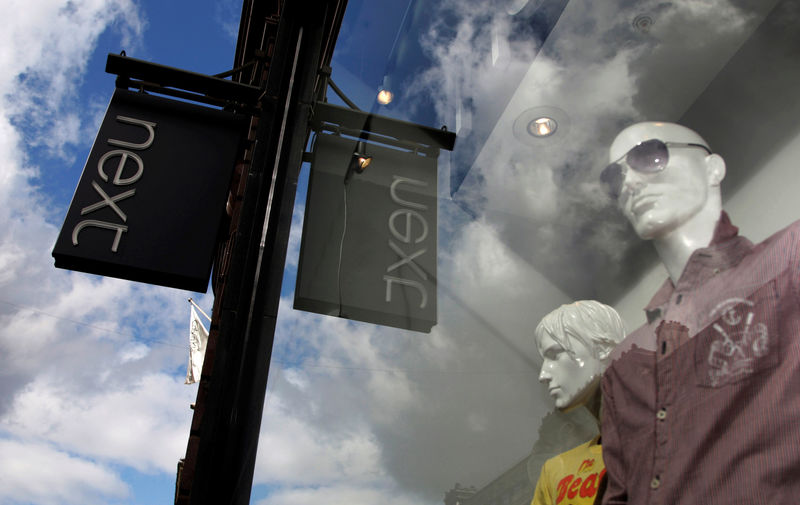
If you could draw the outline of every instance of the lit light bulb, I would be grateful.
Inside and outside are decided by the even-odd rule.
[[[377,99],[380,104],[385,105],[389,104],[393,99],[393,93],[387,89],[382,89],[378,92]]]
[[[543,136],[549,134],[551,131],[549,126],[546,121],[539,120],[538,122],[537,120],[537,129],[539,134]]]
[[[554,119],[547,117],[541,117],[529,122],[527,129],[530,134],[535,137],[546,137],[552,135],[556,130],[558,125]]]

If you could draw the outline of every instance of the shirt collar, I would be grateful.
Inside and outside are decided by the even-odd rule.
[[[738,236],[739,229],[731,223],[729,216],[725,211],[722,211],[719,219],[715,228],[714,234],[709,246],[713,246]]]
[[[753,243],[746,238],[738,235],[738,228],[732,224],[727,213],[722,211],[709,246],[695,250],[690,257],[678,282],[677,289],[682,290],[693,288],[700,273],[705,270],[710,269],[716,272],[723,271],[735,266],[753,249]],[[644,310],[649,313],[668,302],[676,288],[668,277]],[[648,314],[648,320],[652,319]]]

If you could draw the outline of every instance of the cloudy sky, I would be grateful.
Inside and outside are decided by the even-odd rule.
[[[448,155],[440,157],[439,260],[439,322],[429,334],[385,328],[291,309],[308,168],[304,167],[294,220],[254,480],[253,502],[261,505],[325,503],[438,503],[454,483],[481,486],[530,454],[542,418],[553,408],[537,380],[539,361],[530,335],[542,315],[572,299],[528,254],[557,246],[560,228],[549,226],[559,201],[585,201],[591,214],[608,207],[584,168],[571,186],[552,176],[550,163],[565,162],[545,147],[532,159],[529,144],[514,138],[514,122],[526,109],[554,103],[583,125],[572,137],[589,144],[605,118],[616,122],[650,113],[653,106],[640,89],[646,55],[669,62],[693,43],[691,38],[669,30],[688,19],[723,18],[707,58],[722,63],[763,16],[736,6],[747,2],[718,1],[715,10],[690,0],[671,10],[658,3],[642,2],[640,11],[655,16],[655,28],[644,34],[595,2],[571,1],[549,47],[526,47],[508,20],[525,1],[509,1],[507,10],[480,9],[486,2],[441,2],[448,29],[431,22],[415,50],[397,43],[408,21],[421,18],[405,0],[392,1],[384,9],[352,0],[333,63],[335,81],[364,109],[373,109],[373,97],[391,54],[418,51],[431,66],[414,75],[415,90],[397,93],[402,101],[429,94],[430,110],[403,103],[379,112],[405,118],[430,117],[455,129],[457,104],[464,101],[472,111],[497,108],[497,129],[483,125],[487,142],[464,184],[481,209],[466,209],[449,198],[452,164]],[[184,386],[188,348],[188,295],[209,311],[211,296],[54,269],[50,252],[113,87],[114,77],[103,72],[106,54],[125,50],[129,56],[212,75],[231,68],[241,4],[235,0],[158,2],[151,0],[6,1],[6,27],[0,34],[0,265],[0,504],[167,503],[173,498],[176,462],[184,456],[196,386]],[[495,104],[484,103],[502,80],[505,71],[525,80],[519,91]],[[536,231],[536,240],[512,225],[520,217]],[[603,229],[617,237],[625,232],[615,220]],[[587,29],[578,13],[586,11],[596,22]],[[670,112],[676,114],[686,99],[676,95]],[[568,151],[574,166],[592,164]],[[358,35],[383,34],[373,45]]]
[[[0,427],[0,503],[167,503],[173,491],[176,463],[184,454],[196,387],[183,385],[188,349],[188,296],[194,296],[207,311],[212,305],[211,297],[55,269],[50,253],[101,118],[113,90],[114,77],[104,73],[106,55],[124,50],[131,56],[212,74],[230,68],[240,7],[236,2],[138,2],[126,0],[85,0],[73,1],[5,1],[5,24],[0,39],[0,159]]]

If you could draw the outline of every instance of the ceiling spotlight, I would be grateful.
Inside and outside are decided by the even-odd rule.
[[[547,137],[554,134],[558,127],[557,121],[549,117],[539,117],[529,122],[527,126],[527,130],[530,135],[541,138],[543,137]]]
[[[512,130],[514,138],[523,144],[543,149],[552,149],[559,145],[565,140],[570,138],[571,122],[569,115],[561,108],[553,106],[538,105],[520,112],[514,121]]]

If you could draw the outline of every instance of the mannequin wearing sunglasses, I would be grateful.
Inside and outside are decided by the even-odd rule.
[[[622,131],[610,146],[611,165],[603,173],[607,185],[613,185],[608,191],[617,198],[619,208],[632,224],[637,234],[645,240],[651,239],[673,282],[677,282],[689,257],[694,250],[709,244],[721,212],[720,184],[725,174],[725,163],[720,155],[711,153],[705,140],[692,130],[673,123],[648,122],[636,124]],[[621,167],[616,173],[613,164]]]
[[[610,146],[609,164],[600,179],[640,237],[652,241],[669,277],[645,308],[648,323],[631,333],[615,351],[601,382],[603,398],[603,456],[607,471],[607,485],[602,504],[645,503],[693,504],[795,503],[800,495],[800,445],[797,441],[800,416],[800,224],[796,222],[757,245],[740,236],[721,207],[720,183],[725,175],[725,163],[696,132],[677,124],[650,122],[634,124],[621,132]]]

